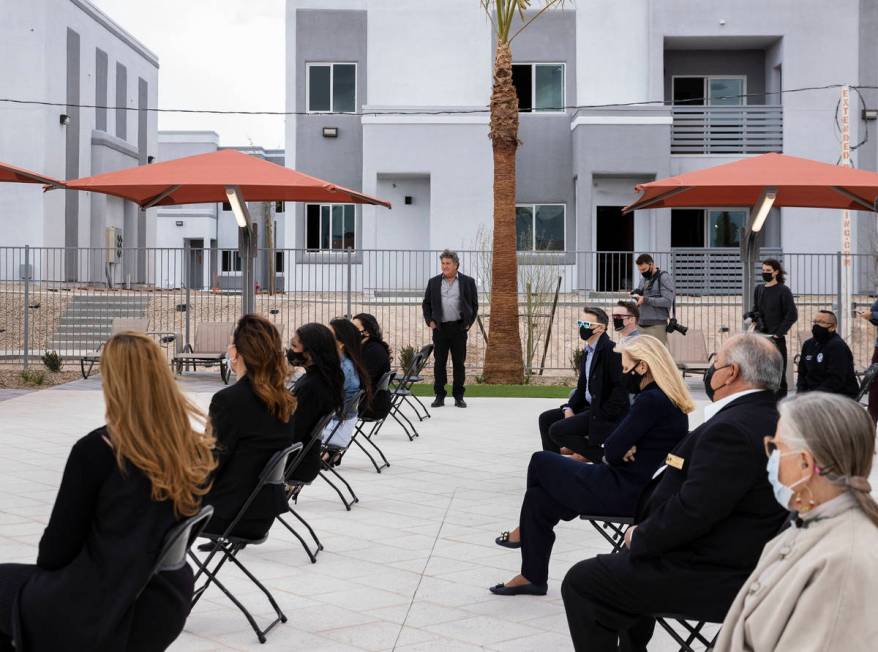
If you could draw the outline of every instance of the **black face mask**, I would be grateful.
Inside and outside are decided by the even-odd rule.
[[[703,378],[705,391],[709,400],[713,403],[715,391],[712,387],[711,382],[716,370],[725,368],[731,365],[724,365],[720,367],[715,367],[712,363],[705,372]]]
[[[767,283],[772,281],[773,279],[773,274],[769,272],[764,272],[763,271],[762,276],[763,281]]]
[[[622,331],[625,327],[623,318],[613,317],[613,324],[614,330],[618,332]]]
[[[652,278],[653,274],[653,272],[649,270],[642,272],[642,276],[646,279],[648,280]]]
[[[642,391],[641,384],[643,376],[635,371],[633,370],[625,374],[624,380],[627,391],[630,394],[637,394]]]
[[[579,331],[579,335],[582,340],[586,341],[591,338],[594,334],[594,329],[585,327],[580,325]]]
[[[812,337],[819,342],[825,342],[832,336],[832,332],[828,329],[820,325],[814,324],[812,327]]]
[[[304,367],[306,364],[306,360],[304,352],[296,352],[291,349],[287,349],[286,356],[288,361],[290,365],[297,367]]]

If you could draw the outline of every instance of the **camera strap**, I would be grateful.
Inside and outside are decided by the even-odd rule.
[[[659,269],[656,278],[650,284],[648,289],[651,289],[657,279],[659,285],[658,289],[659,291],[659,295],[661,295],[661,276],[667,272]],[[671,314],[671,318],[675,319],[676,317],[675,309],[676,299],[676,292],[672,300],[672,304],[670,314]]]

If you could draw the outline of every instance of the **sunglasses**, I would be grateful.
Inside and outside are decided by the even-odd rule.
[[[594,323],[589,321],[583,320],[578,320],[578,322],[577,323],[579,327],[589,328],[593,328],[601,325],[602,324]]]

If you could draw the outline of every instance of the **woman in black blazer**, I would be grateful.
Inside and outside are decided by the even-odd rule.
[[[287,356],[290,365],[305,368],[305,373],[293,385],[292,392],[299,404],[293,419],[294,440],[305,445],[304,456],[292,475],[292,479],[304,483],[312,482],[320,469],[320,441],[310,444],[314,434],[319,441],[320,433],[314,433],[315,428],[321,419],[342,409],[344,402],[344,377],[334,333],[327,327],[318,323],[308,323],[295,330]]]
[[[366,313],[360,313],[353,318],[352,322],[358,329],[363,340],[362,353],[363,361],[371,380],[373,390],[372,401],[360,409],[360,415],[372,419],[380,419],[386,417],[390,411],[391,397],[389,390],[378,392],[377,387],[383,375],[391,370],[390,348],[383,339],[380,326],[373,315]]]
[[[292,414],[296,408],[295,401],[286,388],[287,368],[280,336],[275,326],[264,318],[254,315],[246,315],[239,320],[229,349],[230,363],[238,379],[236,383],[216,393],[211,402],[209,413],[213,431],[217,440],[216,454],[219,464],[210,493],[204,501],[214,507],[214,515],[206,528],[208,532],[220,534],[225,531],[257,484],[259,476],[271,456],[295,442]],[[286,500],[281,487],[265,486],[235,528],[234,535],[258,539],[267,532],[277,515],[286,511]]]
[[[694,410],[694,403],[666,347],[657,339],[647,335],[641,335],[625,342],[621,348],[623,369],[630,392],[638,394],[629,412],[603,443],[603,463],[590,464],[580,455],[567,456],[545,451],[534,453],[528,469],[527,485],[518,528],[502,534],[496,541],[501,546],[521,549],[522,561],[521,574],[506,583],[494,586],[489,590],[498,595],[545,595],[547,588],[549,559],[554,539],[553,527],[561,520],[570,520],[582,514],[613,516],[634,516],[639,495],[668,454],[688,432],[688,413]]]
[[[182,395],[171,374],[163,351],[153,340],[142,334],[123,333],[113,336],[103,348],[101,362],[102,387],[106,405],[107,424],[80,439],[70,452],[49,522],[40,541],[36,564],[0,564],[0,649],[10,650],[13,637],[18,651],[156,651],[166,649],[180,633],[188,616],[193,590],[193,576],[189,566],[150,577],[167,532],[181,519],[197,513],[215,462],[212,453],[213,439],[192,429],[192,420],[203,422],[204,415]]]

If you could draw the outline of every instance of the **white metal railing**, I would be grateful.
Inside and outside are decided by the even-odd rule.
[[[783,107],[778,105],[745,106],[672,106],[673,121],[671,147],[671,154],[758,154],[783,151]]]

